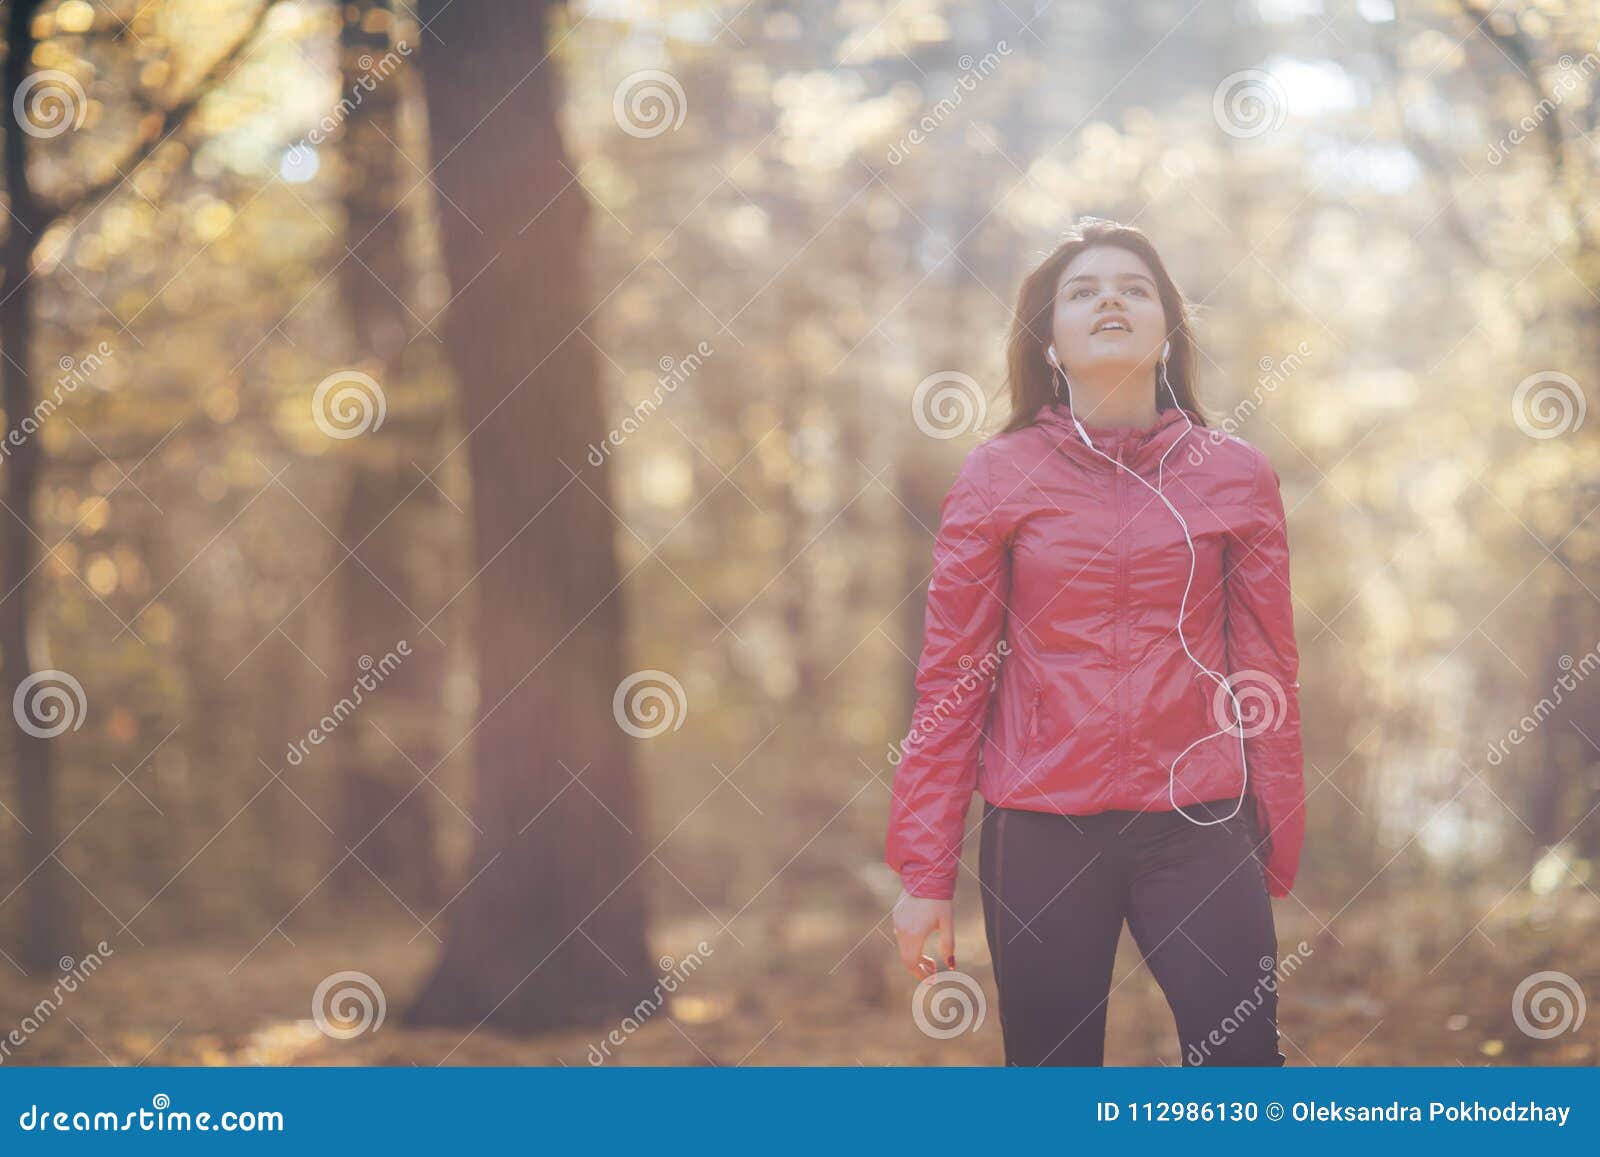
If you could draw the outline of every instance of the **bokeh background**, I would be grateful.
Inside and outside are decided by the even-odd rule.
[[[899,882],[880,861],[894,745],[909,724],[933,529],[961,456],[1005,420],[1002,345],[1020,277],[1084,214],[1144,228],[1197,308],[1203,405],[1275,462],[1290,515],[1310,830],[1295,894],[1274,904],[1282,950],[1299,958],[1279,995],[1290,1064],[1593,1064],[1600,1056],[1600,717],[1596,421],[1585,413],[1600,359],[1600,9],[1556,0],[1077,2],[1073,0],[356,0],[50,0],[0,4],[5,16],[0,677],[12,709],[0,734],[0,1064],[994,1064],[1002,1051],[974,878],[962,876],[957,961],[976,981],[960,1032],[931,1027],[896,959],[889,913]],[[1111,1000],[1109,1064],[1177,1064],[1177,1040],[1162,995],[1125,936]]]

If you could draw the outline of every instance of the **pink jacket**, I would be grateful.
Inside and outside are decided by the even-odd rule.
[[[1152,811],[1213,799],[1238,799],[1245,785],[1264,841],[1260,852],[1270,895],[1286,896],[1293,885],[1304,835],[1304,797],[1295,638],[1286,529],[1279,476],[1260,450],[1169,408],[1147,429],[1084,425],[1095,445],[1157,485],[1186,521],[1196,557],[1183,614],[1183,637],[1195,659],[1228,678],[1235,701],[1186,654],[1176,629],[1192,560],[1183,529],[1160,497],[1080,441],[1064,404],[1040,408],[1035,424],[990,439],[971,450],[943,504],[928,595],[915,716],[895,775],[885,857],[915,897],[953,897],[971,792],[999,806],[1077,815],[1116,809]]]

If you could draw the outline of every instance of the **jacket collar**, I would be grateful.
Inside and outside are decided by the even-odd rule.
[[[1120,448],[1124,464],[1134,468],[1145,467],[1153,468],[1176,442],[1188,433],[1190,422],[1197,430],[1205,428],[1194,413],[1175,407],[1159,410],[1155,422],[1141,427],[1099,425],[1089,420],[1079,419],[1097,449],[1115,459]],[[1069,408],[1064,401],[1041,405],[1035,416],[1035,422],[1062,451],[1081,459],[1091,466],[1114,471],[1117,466],[1086,446],[1075,428]]]

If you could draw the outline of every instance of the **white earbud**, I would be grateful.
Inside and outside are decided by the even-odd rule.
[[[1067,402],[1070,416],[1081,438],[1089,448],[1094,449],[1098,452],[1088,434],[1077,417],[1072,407],[1071,396],[1071,385],[1064,369],[1060,366],[1055,347],[1053,343],[1047,347],[1047,359],[1067,384]]]

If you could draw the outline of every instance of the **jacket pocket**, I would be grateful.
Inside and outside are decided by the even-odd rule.
[[[1028,713],[1023,746],[1017,760],[1019,766],[1033,748],[1037,735],[1040,706],[1042,698],[1042,685],[1035,684],[1032,699]]]

